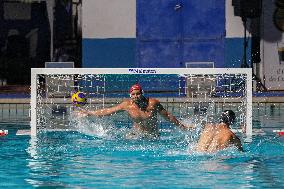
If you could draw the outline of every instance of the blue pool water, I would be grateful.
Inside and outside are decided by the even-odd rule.
[[[35,137],[16,135],[16,128],[24,125],[13,125],[13,129],[9,129],[9,136],[0,137],[1,152],[0,157],[1,162],[0,171],[0,188],[121,188],[284,188],[284,136],[280,137],[268,130],[253,136],[251,143],[243,143],[245,152],[241,153],[234,149],[230,149],[213,154],[199,154],[190,150],[197,138],[195,133],[182,133],[176,130],[162,132],[161,139],[153,141],[147,140],[127,140],[121,135],[125,131],[121,127],[114,133],[115,128],[106,130],[102,128],[95,129],[90,132],[66,131],[62,132],[44,132]],[[282,125],[281,114],[265,115],[260,114],[254,117],[254,127],[260,128],[265,127],[265,123],[272,123],[278,127]],[[1,128],[10,127],[11,125],[0,124]]]

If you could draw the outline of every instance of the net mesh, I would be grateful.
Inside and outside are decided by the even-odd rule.
[[[125,98],[129,98],[129,89],[133,84],[138,83],[143,87],[145,97],[158,98],[164,107],[164,108],[180,119],[188,119],[206,122],[215,122],[222,111],[226,109],[231,109],[237,114],[237,123],[233,126],[238,129],[243,125],[248,123],[247,111],[248,95],[247,82],[251,82],[247,74],[241,73],[228,73],[199,74],[201,73],[183,74],[90,74],[89,71],[85,74],[69,74],[52,74],[52,70],[50,73],[36,73],[36,87],[36,97],[32,95],[33,100],[35,97],[35,115],[36,131],[48,129],[71,129],[69,124],[72,117],[72,112],[79,109],[71,103],[71,95],[78,90],[84,92],[87,97],[87,103],[84,108],[92,110],[113,106],[121,102]],[[123,125],[128,125],[132,122],[126,113],[120,115],[112,116],[111,120],[116,126]],[[163,120],[159,119],[161,123],[161,127],[163,127]]]

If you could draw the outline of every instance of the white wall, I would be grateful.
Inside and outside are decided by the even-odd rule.
[[[82,14],[83,30],[83,38],[136,38],[136,0],[83,0]]]
[[[278,30],[274,24],[273,18],[273,14],[276,8],[275,4],[271,3],[271,0],[263,0],[263,6],[266,9],[263,9],[262,28],[261,54],[262,66],[263,77],[265,77],[265,83],[268,90],[284,90],[284,61],[280,61],[278,53],[278,49],[284,48],[284,33]]]
[[[83,0],[83,7],[82,16],[83,22],[83,38],[136,38],[136,0]],[[238,16],[234,16],[234,10],[232,4],[232,0],[226,0],[226,37],[228,38],[243,37],[243,24],[241,18]]]
[[[225,13],[226,17],[226,37],[228,38],[243,37],[244,35],[244,27],[242,22],[241,17],[237,16],[234,16],[234,8],[232,5],[232,0],[226,0],[226,8]]]

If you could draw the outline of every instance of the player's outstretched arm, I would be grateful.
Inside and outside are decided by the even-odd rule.
[[[125,110],[125,104],[123,101],[122,103],[112,107],[100,109],[94,111],[90,110],[87,110],[80,108],[80,110],[78,114],[81,116],[108,116]]]
[[[169,121],[170,122],[177,126],[183,130],[189,130],[195,128],[194,126],[187,126],[182,123],[174,116],[163,108],[163,107],[158,101],[157,105],[158,111],[162,117]]]

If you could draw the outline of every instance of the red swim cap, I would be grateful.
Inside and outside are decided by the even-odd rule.
[[[134,84],[130,89],[130,93],[134,90],[140,90],[138,91],[142,92],[142,87],[138,84]]]

